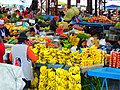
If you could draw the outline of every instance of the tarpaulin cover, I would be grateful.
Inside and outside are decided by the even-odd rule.
[[[14,65],[4,64],[0,63],[0,90],[23,90],[23,89],[25,85],[24,81],[22,79],[22,71],[21,67],[13,66]]]

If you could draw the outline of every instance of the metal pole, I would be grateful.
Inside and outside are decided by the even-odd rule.
[[[97,0],[95,0],[95,16],[97,16]]]
[[[51,11],[51,15],[53,15],[53,17],[55,13],[54,10],[55,5],[54,0],[51,0],[51,9],[52,7]]]
[[[104,0],[104,11],[107,9],[105,8],[106,6],[106,0]]]
[[[92,14],[92,0],[87,0],[87,10],[89,14]]]
[[[58,0],[55,0],[55,15],[58,15]]]

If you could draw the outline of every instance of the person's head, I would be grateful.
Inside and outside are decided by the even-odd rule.
[[[34,28],[30,28],[30,36],[35,36],[35,29]]]
[[[35,23],[38,23],[38,19],[36,17],[35,19]]]
[[[86,40],[82,40],[80,39],[77,46],[77,50],[79,50],[81,48],[86,46]]]
[[[18,38],[18,42],[19,44],[22,43],[28,44],[28,40],[27,35],[23,32],[21,33],[20,34]]]
[[[4,20],[0,20],[0,28],[3,28],[4,26]]]

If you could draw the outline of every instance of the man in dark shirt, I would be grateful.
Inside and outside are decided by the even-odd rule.
[[[54,16],[53,20],[51,20],[50,25],[50,30],[54,31],[55,33],[57,28],[56,21],[57,21],[59,17],[58,16]]]

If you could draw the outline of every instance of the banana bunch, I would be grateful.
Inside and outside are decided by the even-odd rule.
[[[90,66],[98,64],[104,63],[104,52],[103,54],[102,50],[96,49],[98,48],[94,45],[94,46],[89,47],[91,48],[84,48],[82,49],[82,53],[80,55],[82,62],[81,60],[81,65],[79,66]]]
[[[61,68],[56,69],[50,68],[45,67],[47,66],[42,66],[40,69],[40,74],[39,79],[40,77],[38,89],[41,90],[81,90],[81,86],[80,82],[81,83],[80,68],[78,66],[70,67],[69,70],[65,70]]]
[[[31,83],[31,88],[37,88],[38,86],[38,81],[39,81],[37,73],[35,71],[34,76],[34,78],[32,82]]]
[[[78,51],[74,52],[71,53],[71,50],[66,48],[62,48],[62,50],[60,50],[56,48],[46,48],[45,45],[39,44],[35,44],[34,47],[31,47],[33,51],[39,58],[36,63],[44,63],[42,64],[49,63],[53,63],[66,64],[71,66],[71,65],[77,61],[79,64],[80,62],[79,58],[78,58],[80,54],[79,53]],[[76,54],[73,54],[74,53]]]
[[[83,66],[81,67],[87,66],[91,66],[96,64],[100,64],[103,63],[104,57],[104,55],[102,51],[96,48],[98,47],[94,46],[93,46],[89,48],[84,48],[82,49],[82,53],[79,53],[79,51],[71,52],[71,50],[66,48],[62,48],[62,50],[60,50],[56,48],[46,48],[46,46],[41,44],[35,44],[34,47],[31,47],[33,51],[39,58],[36,62],[37,63],[41,63],[45,64],[48,63],[52,63],[57,64],[55,63],[64,64],[71,66],[75,64],[78,64],[78,66]]]
[[[63,28],[63,30],[67,30],[68,29],[68,25],[70,25],[66,22],[60,22],[58,26],[59,28]]]
[[[48,27],[42,27],[41,30],[50,30],[50,26],[46,26]]]
[[[69,37],[69,42],[72,43],[73,46],[77,46],[80,39],[76,37],[78,36],[76,35],[73,36],[72,33]]]

